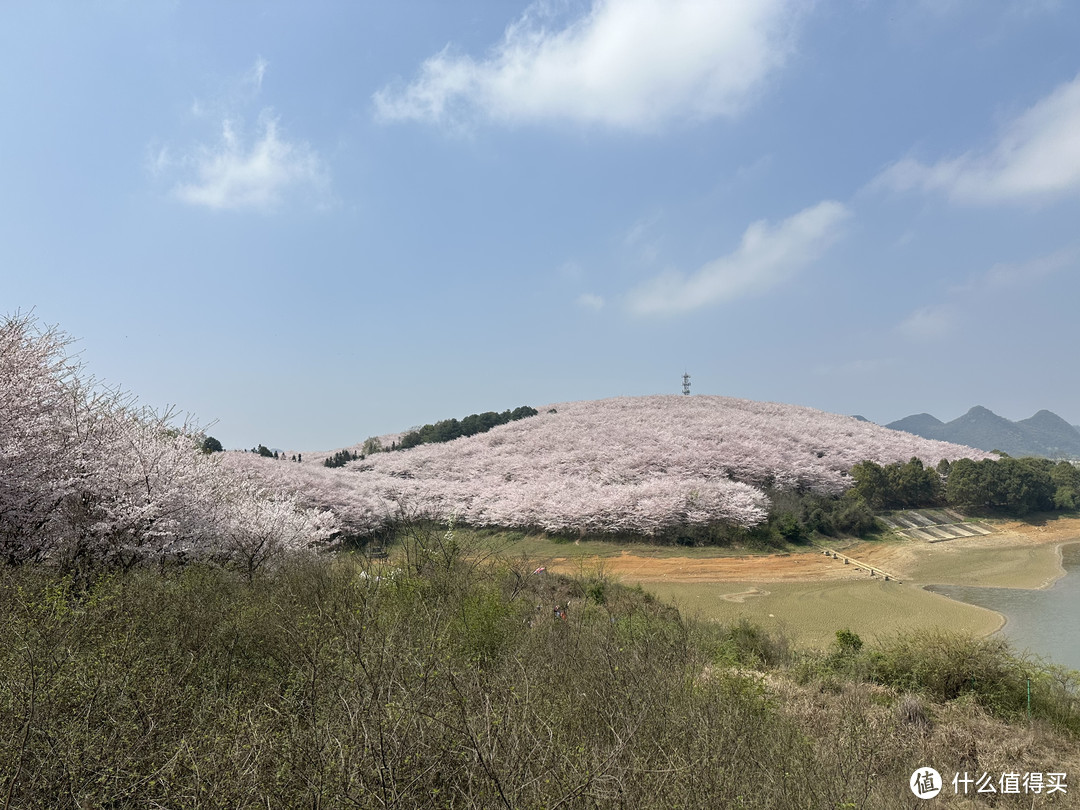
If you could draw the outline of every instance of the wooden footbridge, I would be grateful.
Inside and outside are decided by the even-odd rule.
[[[821,549],[824,555],[843,562],[846,565],[853,565],[870,573],[870,576],[880,576],[886,581],[894,581],[902,584],[902,581],[894,575],[874,566],[843,554],[835,550],[816,542],[812,542],[815,547]]]

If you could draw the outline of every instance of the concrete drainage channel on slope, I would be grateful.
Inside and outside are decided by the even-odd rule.
[[[847,556],[821,544],[814,542],[813,545],[822,550],[825,555],[841,561],[846,565],[853,565],[861,569],[869,571],[870,576],[880,576],[886,581],[894,581],[902,584],[902,581],[894,575],[874,566],[868,564]]]
[[[991,528],[978,522],[968,521],[962,516],[949,509],[923,509],[894,512],[888,515],[879,515],[879,519],[898,535],[910,539],[933,543],[962,538],[982,536],[994,533]]]

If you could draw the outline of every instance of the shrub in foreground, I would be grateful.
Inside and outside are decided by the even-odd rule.
[[[473,554],[454,533],[413,528],[392,560],[301,558],[251,575],[200,564],[162,575],[145,569],[113,574],[84,587],[54,573],[30,568],[0,569],[0,630],[10,642],[0,648],[0,794],[6,807],[479,807],[898,807],[910,773],[936,744],[944,767],[953,749],[903,719],[899,690],[846,680],[834,695],[800,689],[783,679],[784,647],[748,623],[726,629],[685,623],[670,608],[608,581],[597,600],[595,582],[534,574],[529,566]],[[948,694],[925,677],[902,646],[873,660],[879,677],[929,689],[927,700]],[[772,666],[767,675],[752,670],[761,662]]]
[[[980,638],[958,633],[935,631],[895,636],[867,646],[859,636],[847,630],[841,630],[833,647],[826,655],[804,657],[796,667],[803,683],[814,679],[835,685],[838,680],[861,681],[886,686],[901,694],[916,695],[937,704],[960,700],[969,702],[992,714],[1007,720],[1033,719],[1046,721],[1067,733],[1080,736],[1080,673],[1030,657],[1015,654],[1005,640],[998,638]]]

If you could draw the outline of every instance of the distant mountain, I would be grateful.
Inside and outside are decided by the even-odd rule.
[[[1041,456],[1053,458],[1080,458],[1080,430],[1049,410],[1041,410],[1030,418],[1014,422],[999,416],[985,407],[975,406],[962,416],[945,424],[928,413],[909,416],[885,426],[891,429],[905,431],[922,437],[966,445],[984,450],[1000,450],[1014,456]]]
[[[1080,431],[1056,414],[1044,409],[1027,419],[1019,421],[1017,425],[1023,426],[1028,433],[1036,438],[1048,451],[1048,455],[1080,456]]]
[[[887,426],[892,429],[900,430],[920,436],[927,437],[939,431],[945,424],[938,419],[927,413],[922,413],[904,418]]]
[[[945,433],[964,437],[963,442],[968,445],[982,448],[1003,450],[1011,455],[1046,455],[1041,449],[1035,449],[1033,441],[1029,441],[1023,428],[1016,423],[1004,418],[981,406],[975,406],[962,416],[944,425],[943,429]]]

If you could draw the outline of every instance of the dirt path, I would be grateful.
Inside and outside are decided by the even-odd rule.
[[[639,556],[624,551],[620,556],[584,561],[579,558],[570,560],[556,558],[550,567],[561,572],[570,573],[590,564],[621,580],[646,583],[663,582],[698,583],[736,581],[774,582],[779,581],[816,581],[845,578],[844,566],[817,552],[737,557],[697,558],[666,557],[662,558]]]

